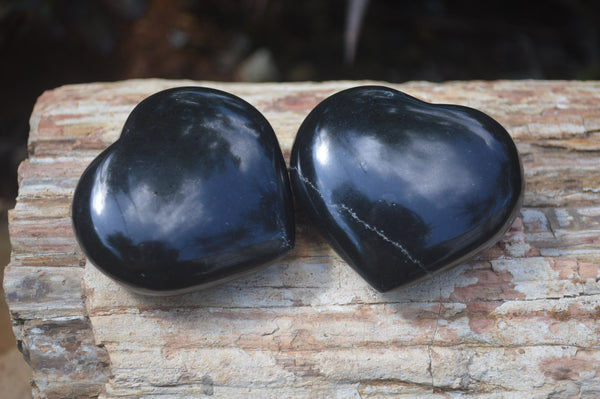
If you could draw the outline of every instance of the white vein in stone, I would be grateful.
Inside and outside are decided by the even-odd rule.
[[[381,238],[395,247],[412,262],[417,265],[428,274],[430,274],[430,272],[420,261],[410,254],[410,253],[404,246],[388,237],[381,231],[359,218],[353,210],[344,204],[329,204],[338,210],[340,214],[342,209],[347,212],[352,218],[361,224],[366,228],[376,234]],[[329,203],[328,202],[323,195],[311,181],[298,173],[298,177],[304,181],[308,186],[314,190],[325,203]],[[290,167],[290,170],[298,170],[294,167]]]
[[[358,217],[354,211],[350,208],[343,204],[338,205],[344,210],[349,213],[351,217],[361,224],[366,228],[376,234],[385,241],[389,243],[401,251],[401,253],[407,257],[410,261],[416,264],[428,274],[430,273],[419,260],[412,256],[409,252],[404,246],[388,237],[382,232],[373,226],[364,221]]]
[[[298,177],[304,181],[304,183],[305,183],[316,192],[323,201],[327,203],[326,199],[324,197],[320,191],[318,189],[309,179],[305,177],[300,175],[297,168],[293,167],[290,167],[290,170],[294,170],[299,173],[297,173]]]

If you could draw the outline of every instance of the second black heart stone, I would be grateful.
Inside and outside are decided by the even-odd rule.
[[[300,127],[291,154],[291,178],[297,201],[305,210],[335,250],[377,290],[386,291],[411,282],[458,263],[495,243],[510,226],[518,213],[523,193],[522,169],[516,147],[506,130],[493,119],[479,111],[462,106],[428,104],[393,89],[377,86],[364,86],[343,91],[324,100],[307,117]]]
[[[273,130],[266,120],[254,107],[237,97],[221,91],[195,87],[183,87],[164,91],[146,98],[131,113],[118,140],[95,159],[82,175],[74,194],[72,214],[74,229],[79,243],[89,260],[110,277],[140,293],[162,294],[179,293],[232,278],[255,269],[286,254],[294,246],[294,219],[290,186],[283,157]]]

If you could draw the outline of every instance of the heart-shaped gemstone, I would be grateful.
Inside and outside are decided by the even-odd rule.
[[[84,172],[74,194],[72,213],[74,229],[81,247],[90,261],[106,274],[135,291],[152,294],[167,294],[180,293],[235,277],[255,269],[286,254],[294,245],[294,219],[291,192],[285,163],[275,135],[267,120],[252,106],[236,96],[217,90],[195,87],[182,87],[163,91],[146,98],[129,115],[119,139],[96,158]]]
[[[296,199],[338,254],[374,287],[380,291],[387,291],[461,262],[495,243],[507,230],[518,213],[524,189],[521,163],[514,143],[504,128],[490,117],[479,111],[462,106],[429,104],[390,88],[375,86],[363,86],[342,91],[321,102],[307,117],[299,129],[291,154],[291,177]]]

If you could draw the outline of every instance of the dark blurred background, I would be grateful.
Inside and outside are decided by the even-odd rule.
[[[413,80],[435,81],[485,79],[600,79],[600,1],[590,0],[418,0],[309,0],[303,1],[259,0],[0,0],[0,273],[8,262],[10,251],[7,229],[7,210],[13,207],[17,189],[16,171],[18,163],[25,158],[29,116],[37,97],[45,90],[72,83],[154,77],[230,81],[289,81],[349,79],[371,79],[398,82]],[[5,306],[0,305],[0,355],[14,346]]]
[[[29,117],[35,100],[44,90],[71,83],[153,77],[235,81],[286,81],[348,79],[373,79],[397,82],[412,80],[438,81],[463,79],[600,79],[600,2],[579,0],[487,0],[422,0],[418,1],[374,0],[287,1],[277,0],[0,0],[0,169],[0,194],[3,209],[12,206],[16,192],[15,165],[24,157]]]

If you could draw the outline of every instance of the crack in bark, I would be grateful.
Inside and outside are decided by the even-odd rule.
[[[429,360],[428,371],[431,378],[431,387],[435,387],[434,377],[433,372],[433,363],[432,348],[434,345],[439,326],[439,322],[441,318],[442,310],[442,304],[441,300],[442,294],[442,288],[441,283],[438,279],[438,285],[440,301],[438,303],[439,308],[431,341],[428,347],[428,356]]]
[[[553,222],[551,218],[544,212],[544,216],[546,219],[548,226],[550,233],[551,231],[552,236],[556,241],[557,237],[557,236],[553,226]],[[556,207],[553,207],[553,209],[556,209]]]
[[[334,307],[348,307],[357,306],[357,303],[333,303],[323,306],[308,303],[306,304],[297,304],[287,305],[279,304],[270,306],[264,305],[259,307],[255,306],[222,306],[218,307],[212,306],[203,307],[196,304],[187,306],[178,306],[174,307],[164,306],[143,309],[147,312],[156,311],[195,311],[199,309],[240,310],[248,309],[259,310],[286,309],[299,308],[325,308],[329,306]],[[456,301],[448,300],[441,300],[436,303],[446,304],[465,304],[473,302],[506,304],[516,302],[536,302],[548,300],[579,298],[600,298],[600,294],[596,293],[585,293],[575,295],[550,296],[535,298],[513,299],[477,299]],[[376,306],[386,305],[419,304],[431,304],[437,301],[416,300],[396,301],[378,301],[361,303],[361,305]],[[127,307],[120,309],[105,310],[95,311],[89,316],[93,317],[110,317],[116,315],[123,315],[132,313],[132,308]],[[256,288],[274,288],[289,289],[294,287],[278,287],[260,286]],[[316,287],[314,289],[323,290],[323,287]],[[50,318],[46,320],[53,320],[56,318]]]

